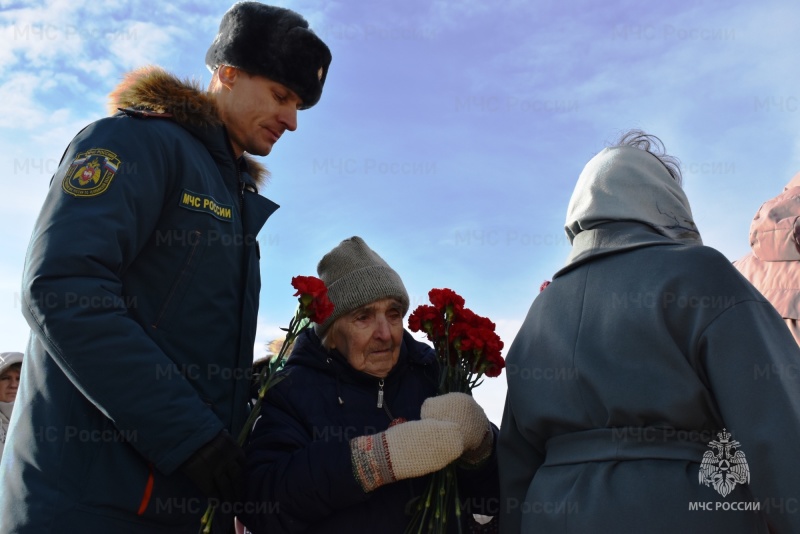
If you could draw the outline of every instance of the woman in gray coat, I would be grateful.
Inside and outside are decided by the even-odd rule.
[[[599,152],[583,169],[568,207],[566,230],[573,247],[566,264],[535,300],[507,356],[508,391],[498,447],[502,501],[501,530],[506,533],[689,533],[735,533],[800,532],[800,372],[800,351],[776,311],[717,250],[703,246],[686,197],[681,188],[679,167],[659,150],[660,140],[636,131],[625,135],[619,145]]]

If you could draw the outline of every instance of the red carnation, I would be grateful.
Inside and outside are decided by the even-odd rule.
[[[453,322],[449,330],[449,341],[453,344],[455,348],[463,352],[472,350],[473,344],[469,334],[470,327],[467,323],[461,322]]]
[[[297,276],[292,278],[292,286],[297,290],[294,296],[299,297],[299,301],[301,306],[303,315],[318,324],[323,323],[333,312],[334,306],[327,297],[327,288],[322,280],[316,277],[310,276]]]
[[[294,276],[291,281],[292,286],[298,291],[293,296],[298,296],[307,294],[314,298],[318,297],[320,295],[327,295],[327,288],[322,280],[313,276]]]
[[[319,324],[323,323],[330,317],[334,310],[334,305],[328,298],[326,294],[314,299],[313,299],[306,309],[309,319],[313,322]]]
[[[434,347],[440,368],[439,394],[454,392],[470,393],[482,381],[482,376],[493,377],[499,376],[505,364],[501,354],[503,343],[495,332],[495,324],[487,318],[478,315],[464,307],[465,303],[463,298],[450,289],[431,289],[429,293],[431,305],[419,305],[410,316],[408,321],[409,329],[416,332],[424,331]],[[431,479],[425,495],[435,495],[438,502],[443,503],[443,509],[451,509],[455,494],[447,481],[450,475],[456,475],[453,463]],[[428,517],[419,503],[410,531],[444,532],[448,530],[444,521],[436,517]]]
[[[463,298],[452,290],[445,288],[443,289],[433,289],[429,291],[429,298],[434,307],[442,313],[456,314],[464,309],[465,302]]]
[[[431,289],[429,296],[432,305],[419,305],[408,318],[409,330],[416,332],[425,332],[429,340],[433,343],[444,372],[448,374],[466,372],[470,375],[474,374],[492,377],[498,376],[506,365],[501,354],[503,343],[495,331],[496,327],[495,323],[485,317],[479,316],[464,306],[464,299],[459,295],[450,289]],[[473,386],[471,376],[463,375],[459,384],[446,380],[441,393],[452,391],[470,391]],[[460,368],[464,371],[453,371]]]
[[[457,314],[456,321],[461,321],[475,328],[481,328],[494,331],[496,325],[492,321],[485,317],[479,316],[466,307]]]
[[[409,329],[414,332],[422,331],[426,333],[430,341],[435,341],[435,338],[441,336],[444,331],[444,324],[440,313],[434,307],[427,305],[419,305],[408,318]]]
[[[505,362],[501,357],[497,360],[488,361],[486,366],[484,372],[487,377],[496,377],[501,374],[502,370],[505,366]]]

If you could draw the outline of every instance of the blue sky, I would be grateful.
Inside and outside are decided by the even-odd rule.
[[[762,202],[778,193],[800,167],[800,57],[796,53],[796,21],[800,19],[800,4],[787,1],[676,1],[666,5],[628,1],[420,1],[388,2],[301,0],[276,3],[302,13],[332,50],[333,60],[321,102],[300,114],[298,131],[285,134],[265,161],[273,177],[262,193],[282,206],[261,232],[263,285],[256,356],[264,355],[263,343],[280,335],[295,307],[290,280],[296,274],[314,274],[317,260],[343,238],[359,234],[403,276],[414,306],[425,302],[430,287],[449,287],[462,294],[473,311],[492,318],[508,348],[542,282],[562,265],[569,249],[563,229],[567,203],[583,164],[626,129],[638,127],[661,137],[668,151],[683,162],[685,187],[704,241],[733,260],[747,252],[749,222]],[[106,114],[106,97],[127,70],[154,63],[182,77],[210,81],[202,59],[230,2],[200,0],[171,2],[82,0],[0,1],[0,167],[4,173],[0,215],[0,350],[24,350],[28,332],[19,307],[20,278],[27,242],[50,179],[69,140],[86,124]],[[500,421],[505,385],[503,378],[486,381],[475,393],[495,423]]]

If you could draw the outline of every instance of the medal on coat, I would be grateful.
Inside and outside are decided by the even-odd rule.
[[[84,152],[77,154],[71,165],[67,170],[62,181],[62,188],[66,193],[79,198],[91,197],[99,195],[106,191],[120,166],[121,162],[115,153],[104,149],[94,148]]]
[[[722,433],[717,434],[719,441],[713,440],[707,444],[712,450],[704,453],[699,472],[699,483],[707,486],[711,485],[721,496],[725,497],[734,489],[737,484],[748,484],[750,479],[749,467],[744,454],[740,449],[740,443],[735,440],[730,441],[731,435],[724,428]]]

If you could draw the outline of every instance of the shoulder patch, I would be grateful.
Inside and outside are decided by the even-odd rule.
[[[98,148],[93,148],[87,151],[77,154],[62,180],[62,189],[66,193],[79,198],[98,196],[107,190],[121,163],[117,155],[109,150]]]
[[[212,196],[193,192],[184,188],[180,195],[179,206],[191,210],[209,214],[222,221],[229,222],[233,220],[233,206],[219,203]]]

